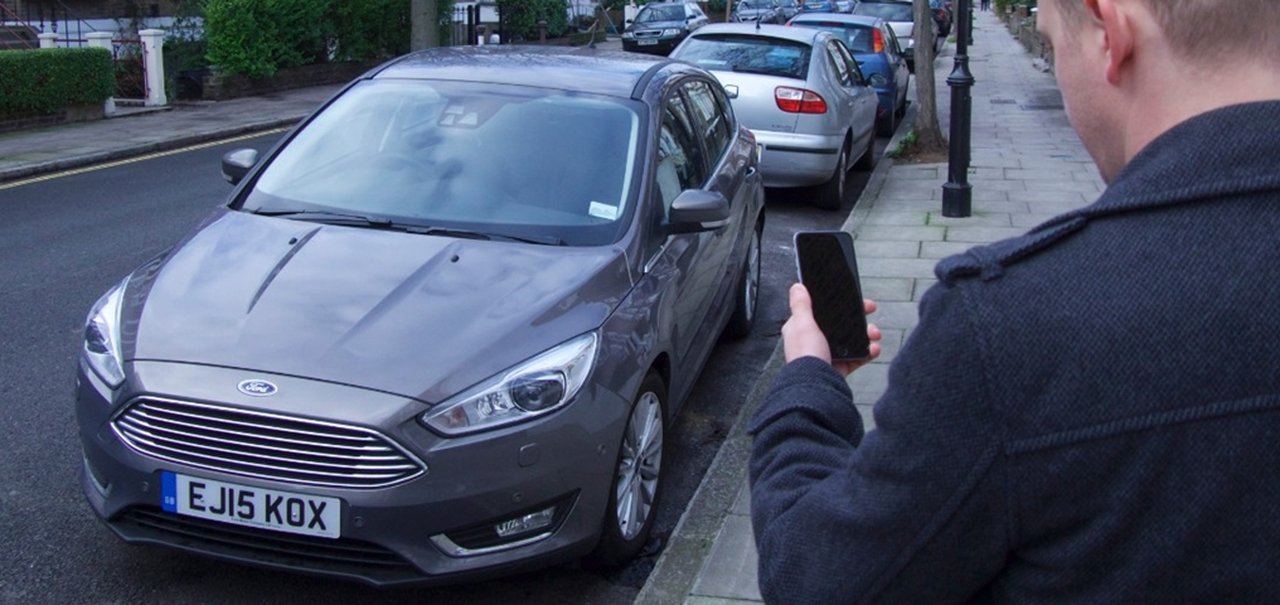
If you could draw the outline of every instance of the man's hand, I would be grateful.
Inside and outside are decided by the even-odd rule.
[[[839,362],[832,362],[828,341],[817,325],[812,313],[812,305],[809,293],[802,284],[797,283],[792,285],[789,292],[791,316],[782,328],[785,358],[787,362],[806,356],[817,357],[832,364],[835,369],[845,376],[879,356],[881,349],[879,342],[882,336],[880,329],[874,324],[868,324],[868,335],[871,342],[869,357],[863,360]],[[865,312],[868,316],[876,311],[876,302],[865,298],[863,302]]]

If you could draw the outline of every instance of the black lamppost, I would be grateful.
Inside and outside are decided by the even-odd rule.
[[[972,97],[970,92],[974,79],[969,69],[967,52],[971,31],[971,0],[956,0],[958,7],[955,23],[957,27],[957,43],[953,70],[946,81],[951,89],[948,182],[943,185],[943,217],[970,217],[972,185],[966,180],[970,161],[970,142]]]

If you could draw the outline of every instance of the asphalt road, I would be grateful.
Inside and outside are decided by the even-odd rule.
[[[664,538],[673,530],[734,420],[759,371],[771,354],[786,313],[786,289],[795,278],[790,236],[798,229],[839,228],[866,182],[866,173],[851,173],[844,207],[838,212],[819,211],[808,204],[809,192],[769,191],[759,320],[752,335],[743,341],[720,343],[669,436],[666,467],[670,473],[656,527],[652,552],[623,569],[605,573],[585,571],[573,564],[470,586],[384,591],[327,579],[284,575],[157,548],[128,546],[98,522],[83,498],[78,480],[82,460],[73,411],[73,381],[85,315],[99,295],[137,266],[177,241],[231,191],[217,170],[220,154],[237,147],[267,148],[279,134],[148,159],[0,190],[0,416],[3,449],[0,480],[0,603],[347,603],[377,600],[382,603],[593,603],[631,603],[652,568]]]

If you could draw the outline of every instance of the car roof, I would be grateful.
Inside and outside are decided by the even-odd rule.
[[[825,22],[848,23],[866,26],[874,26],[885,21],[882,18],[874,16],[864,15],[815,13],[797,15],[791,21],[795,23],[812,22]]]
[[[698,29],[689,36],[694,37],[702,37],[713,34],[743,34],[784,39],[813,45],[819,37],[831,35],[830,33],[811,28],[798,28],[772,24],[757,24],[753,22],[743,23],[717,23],[706,25]]]
[[[500,45],[484,45],[427,49],[405,55],[380,66],[371,74],[374,79],[398,78],[444,80],[484,83],[498,83],[569,90],[620,97],[631,97],[636,86],[649,73],[664,65],[680,65],[664,57],[585,47]]]

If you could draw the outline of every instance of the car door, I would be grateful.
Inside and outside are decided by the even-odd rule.
[[[905,100],[909,86],[910,72],[900,44],[896,35],[893,30],[887,23],[882,22],[879,26],[886,41],[886,51],[896,87],[899,106],[905,106]]]
[[[654,143],[656,163],[649,189],[652,193],[649,237],[658,250],[646,264],[646,277],[658,280],[663,291],[662,323],[668,326],[674,367],[692,367],[700,350],[695,348],[715,295],[716,258],[724,253],[718,248],[723,242],[718,233],[708,232],[671,234],[665,229],[672,204],[683,190],[704,188],[708,181],[708,163],[683,95],[682,88],[678,83],[668,87],[659,112],[657,139]],[[671,384],[672,393],[679,392],[684,385]],[[681,377],[673,375],[673,382]]]
[[[850,129],[854,136],[852,149],[856,152],[867,147],[866,137],[874,137],[874,127],[878,104],[878,99],[873,89],[869,87],[866,80],[852,55],[839,39],[833,38],[828,40],[824,46],[840,80],[840,85],[850,98],[849,121]]]
[[[745,186],[745,181],[753,176],[749,171],[750,144],[736,140],[737,126],[728,100],[720,86],[701,78],[685,80],[681,86],[696,136],[708,161],[709,177],[706,188],[717,191],[730,202],[732,217],[729,226],[711,233],[706,260],[708,264],[708,286],[714,290],[710,315],[704,323],[704,329],[718,331],[725,317],[730,313],[743,259],[740,252],[745,250],[746,239],[754,225],[754,215],[750,214],[753,190]],[[708,346],[716,341],[716,333],[698,340]]]

